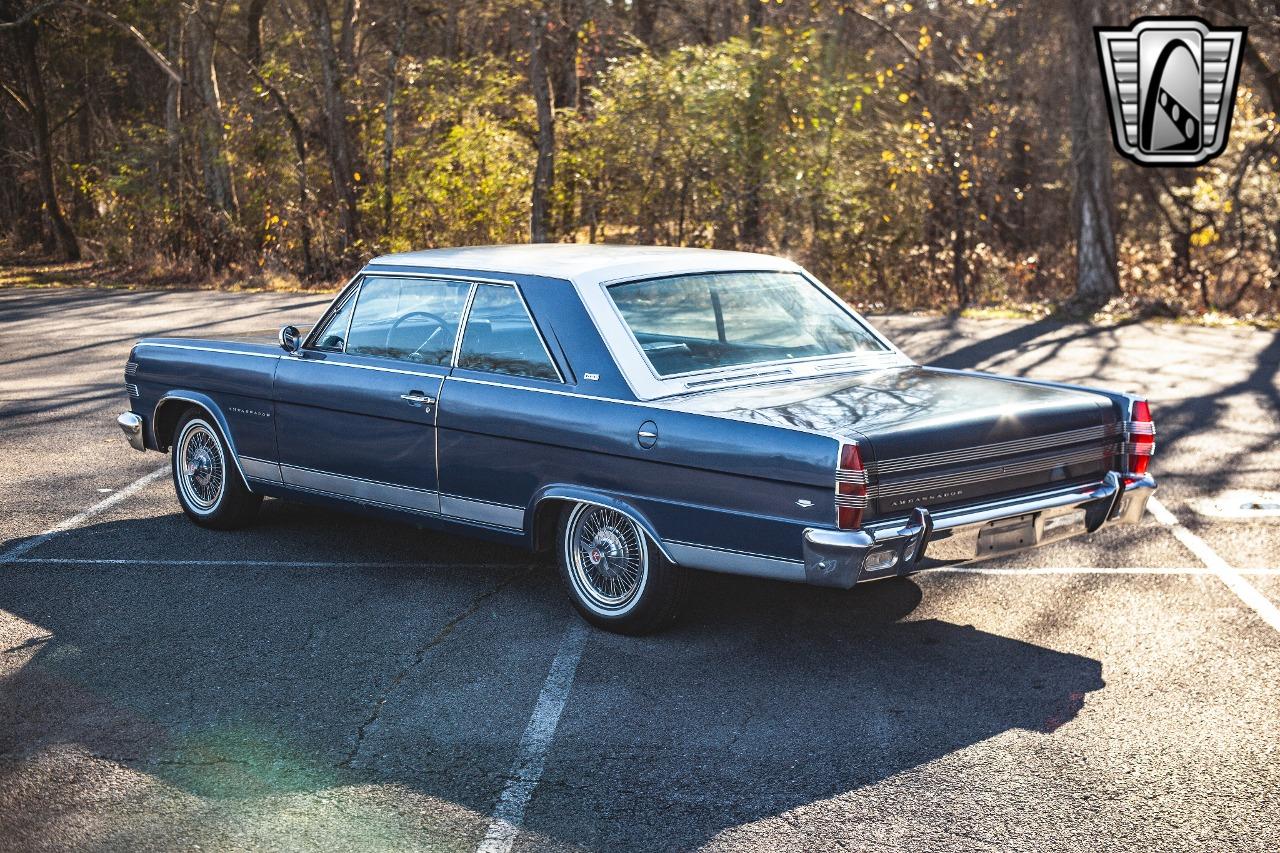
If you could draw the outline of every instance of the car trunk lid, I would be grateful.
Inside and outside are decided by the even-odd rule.
[[[901,368],[720,390],[681,399],[679,407],[824,434],[858,443],[867,462],[869,517],[904,514],[914,506],[937,507],[1055,484],[1095,479],[1117,466],[1121,431],[1118,414],[1107,398],[1090,392],[976,374],[913,366]]]

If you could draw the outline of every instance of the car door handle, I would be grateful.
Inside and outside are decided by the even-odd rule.
[[[436,402],[435,398],[416,390],[408,393],[400,395],[400,398],[412,404],[420,404],[427,408]]]

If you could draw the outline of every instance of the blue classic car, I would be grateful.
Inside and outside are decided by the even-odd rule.
[[[1147,403],[1130,395],[1054,383],[918,366],[797,264],[766,255],[691,249],[586,245],[535,245],[426,251],[377,257],[345,286],[306,335],[287,325],[275,339],[154,338],[138,341],[125,368],[131,410],[118,420],[134,448],[170,452],[178,501],[192,522],[229,529],[250,523],[264,496],[324,503],[555,552],[565,587],[578,611],[595,625],[629,634],[653,630],[676,618],[693,568],[840,587],[1004,553],[1139,519],[1156,484],[1147,472],[1155,435]]]

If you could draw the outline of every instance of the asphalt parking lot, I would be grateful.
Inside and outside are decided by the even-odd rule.
[[[1,289],[0,303],[0,850],[932,850],[1277,850],[1280,839],[1280,517],[1226,520],[1203,514],[1201,501],[1232,489],[1280,491],[1280,334],[1145,323],[1105,329],[1042,323],[889,316],[876,322],[916,360],[1144,391],[1157,419],[1161,517],[1010,559],[839,592],[724,576],[700,575],[684,622],[660,636],[631,640],[583,628],[549,567],[520,551],[270,500],[253,528],[228,534],[198,529],[180,515],[162,456],[129,451],[113,420],[126,406],[121,371],[132,341],[145,334],[233,332],[312,321],[327,298],[294,295]]]

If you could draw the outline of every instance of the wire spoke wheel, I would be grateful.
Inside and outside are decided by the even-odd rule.
[[[641,594],[648,576],[648,553],[643,534],[627,515],[607,507],[584,504],[577,507],[570,518],[565,544],[569,578],[575,590],[589,607],[607,615],[627,611]]]
[[[177,482],[184,498],[197,513],[208,513],[214,511],[221,500],[226,486],[226,464],[220,441],[207,424],[200,420],[192,420],[187,424],[180,437],[177,446]]]

